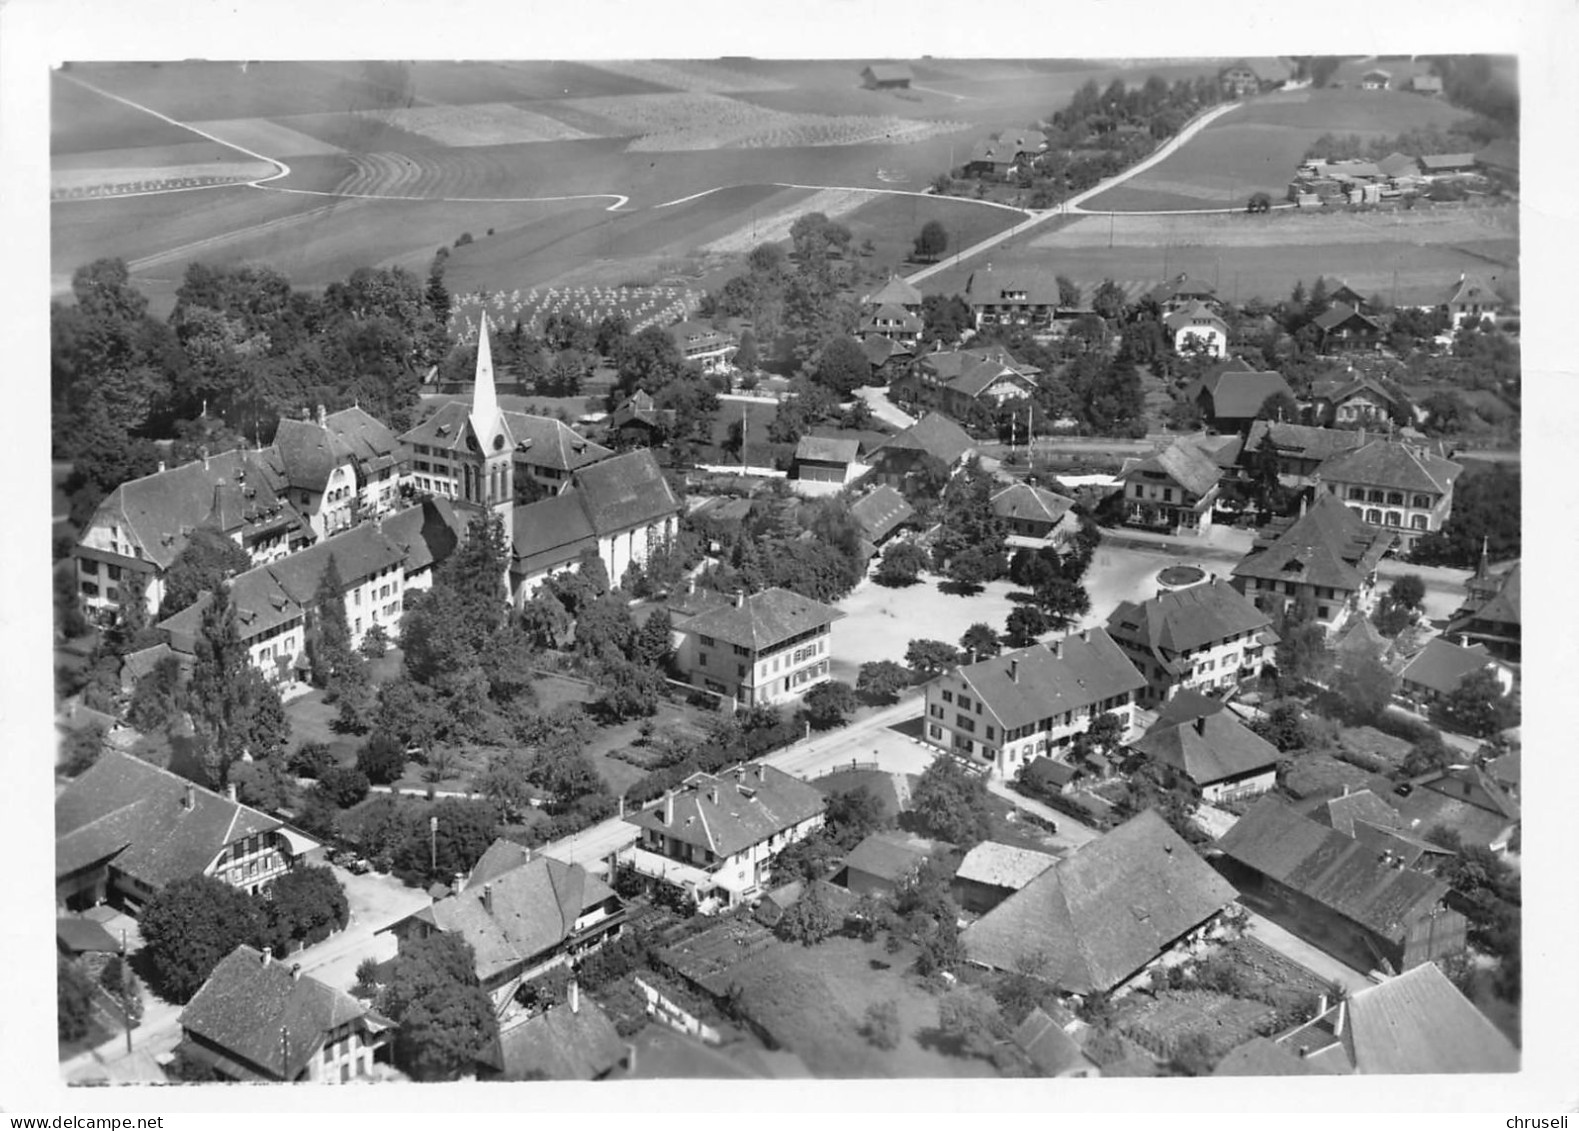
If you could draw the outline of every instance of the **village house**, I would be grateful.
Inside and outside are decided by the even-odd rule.
[[[1360,841],[1378,855],[1400,866],[1430,872],[1446,857],[1454,855],[1450,850],[1424,839],[1418,826],[1411,827],[1398,810],[1370,789],[1345,786],[1342,795],[1330,798],[1305,814],[1309,818],[1346,836]]]
[[[1375,69],[1365,73],[1360,80],[1359,85],[1362,90],[1375,91],[1388,89],[1392,79],[1391,73],[1381,69]]]
[[[1036,389],[1038,368],[1020,363],[1005,347],[993,345],[988,347],[937,352],[921,355],[897,390],[902,400],[923,408],[936,408],[956,419],[966,418],[977,406],[995,410],[1011,402],[1029,401]]]
[[[1476,162],[1474,154],[1466,152],[1449,154],[1422,155],[1418,160],[1424,174],[1429,177],[1454,177],[1476,172]]]
[[[767,889],[773,857],[822,826],[826,799],[818,789],[772,767],[757,762],[714,774],[696,772],[652,806],[624,818],[639,829],[639,841],[619,857],[645,877],[683,889],[705,909],[728,909],[748,903]]]
[[[1313,1019],[1278,1037],[1276,1042],[1321,1073],[1395,1076],[1405,1074],[1443,1075],[1517,1072],[1520,1061],[1519,1049],[1432,963],[1426,962],[1375,985],[1368,986],[1322,1010]]]
[[[622,448],[656,446],[672,432],[675,424],[675,410],[659,410],[645,390],[639,389],[615,409],[608,421],[608,436]]]
[[[1504,695],[1511,694],[1516,682],[1513,671],[1495,660],[1486,648],[1480,645],[1465,647],[1441,637],[1434,637],[1398,671],[1397,699],[1423,712],[1444,701],[1455,692],[1465,678],[1482,671],[1492,672]]]
[[[857,333],[864,340],[877,337],[908,348],[914,348],[924,328],[922,317],[897,305],[885,304],[868,310],[862,314],[857,326]]]
[[[1175,351],[1181,355],[1198,354],[1223,358],[1227,353],[1228,329],[1226,322],[1212,309],[1199,300],[1192,301],[1165,315],[1162,320],[1172,337]]]
[[[686,363],[697,365],[704,374],[726,372],[733,368],[732,360],[739,347],[738,339],[732,334],[716,329],[708,324],[691,320],[683,320],[668,327],[667,331]]]
[[[570,965],[619,935],[627,915],[622,900],[600,879],[578,864],[568,864],[497,839],[477,862],[461,889],[387,927],[402,947],[435,934],[451,933],[465,940],[475,953],[476,973],[498,1016],[509,1017],[517,991],[526,983],[555,968]]]
[[[1304,940],[1360,970],[1378,969],[1392,973],[1463,951],[1467,920],[1444,904],[1450,888],[1445,882],[1412,870],[1361,841],[1310,820],[1275,798],[1262,798],[1216,842],[1220,868],[1248,904]]]
[[[896,307],[910,314],[920,314],[923,304],[923,296],[920,290],[896,273],[891,273],[881,288],[874,292],[863,296],[861,300],[862,306],[867,309],[875,309],[887,306]]]
[[[985,841],[970,849],[960,861],[952,880],[951,887],[954,898],[961,910],[968,914],[979,915],[987,913],[1058,863],[1059,856],[994,841]]]
[[[1368,615],[1375,603],[1376,570],[1380,561],[1396,543],[1397,534],[1389,528],[1369,525],[1330,493],[1320,492],[1297,518],[1276,519],[1258,531],[1250,552],[1233,570],[1231,583],[1263,611],[1277,615],[1292,606],[1304,606],[1331,636],[1353,615]]]
[[[1221,70],[1218,76],[1218,82],[1223,94],[1233,98],[1242,98],[1259,92],[1260,78],[1256,71],[1247,62],[1240,60]]]
[[[1475,574],[1466,583],[1466,596],[1460,608],[1453,613],[1444,632],[1445,637],[1484,647],[1496,658],[1514,664],[1521,662],[1521,563],[1517,560],[1499,570],[1492,570],[1484,545]]]
[[[937,847],[933,841],[898,830],[886,830],[869,834],[848,853],[841,868],[834,876],[834,882],[854,894],[892,896],[906,882],[913,877]]]
[[[398,504],[402,490],[410,486],[410,457],[388,427],[357,406],[330,414],[319,404],[315,419],[281,419],[268,453],[277,473],[286,485],[286,493],[320,539],[348,528],[365,518],[383,516]]]
[[[548,576],[573,566],[584,551],[595,550],[614,589],[620,587],[632,566],[644,565],[655,551],[672,544],[678,533],[680,515],[684,507],[648,449],[638,449],[578,469],[562,494],[513,508],[508,525],[512,550],[509,581],[512,604],[521,608]]]
[[[58,906],[80,910],[108,901],[136,912],[168,884],[199,875],[209,876],[255,895],[318,847],[316,842],[284,828],[281,822],[228,796],[218,794],[124,752],[107,747],[92,766],[57,795],[55,806],[56,898]]]
[[[289,499],[288,487],[268,452],[237,450],[203,458],[122,483],[99,504],[74,550],[79,592],[85,612],[94,619],[112,618],[120,608],[123,575],[131,571],[144,577],[147,614],[154,615],[163,601],[165,574],[198,528],[212,529],[237,543],[256,564],[278,560],[311,543],[314,536],[311,526]]]
[[[1467,321],[1476,323],[1488,318],[1495,321],[1501,314],[1506,304],[1504,299],[1481,276],[1470,274],[1461,274],[1457,282],[1448,288],[1445,295],[1436,305],[1438,309],[1446,313],[1455,329]]]
[[[807,435],[800,438],[794,453],[789,477],[798,483],[822,485],[831,493],[842,489],[863,474],[868,468],[860,462],[860,442],[854,439]]]
[[[1271,628],[1271,617],[1224,580],[1213,577],[1210,581],[1161,594],[1142,602],[1120,602],[1105,624],[1107,632],[1148,681],[1140,696],[1141,705],[1162,704],[1183,690],[1228,694],[1243,681],[1252,681],[1260,677],[1264,661],[1279,638]]]
[[[870,548],[869,557],[898,532],[912,522],[916,514],[915,509],[894,486],[883,484],[850,504],[850,516],[861,529],[865,545]]]
[[[758,706],[793,701],[828,677],[832,645],[832,623],[844,616],[839,610],[782,588],[776,587],[748,596],[737,592],[731,602],[677,622],[674,629],[683,637],[675,661],[687,682],[728,698],[740,706]]]
[[[1512,848],[1522,820],[1520,806],[1486,770],[1474,765],[1455,765],[1411,780],[1407,792],[1401,795],[1395,790],[1391,803],[1399,814],[1401,828],[1416,836],[1425,836],[1437,827],[1457,834],[1464,845],[1483,847],[1499,855]]]
[[[1387,427],[1398,407],[1397,399],[1374,380],[1362,374],[1351,372],[1347,374],[1318,378],[1311,384],[1309,396],[1301,403],[1306,424],[1320,427],[1347,426],[1376,426]]]
[[[888,385],[907,374],[914,363],[915,355],[914,348],[900,341],[868,332],[861,340],[861,347],[870,368],[868,383],[875,385]]]
[[[1186,274],[1181,274],[1150,289],[1147,296],[1158,305],[1164,314],[1172,313],[1197,303],[1215,309],[1219,304],[1215,289],[1212,285],[1193,278]]]
[[[937,412],[928,412],[916,422],[871,450],[869,459],[880,482],[902,489],[927,457],[935,459],[951,474],[977,452],[976,442],[958,424]]]
[[[1286,397],[1291,404],[1296,403],[1291,388],[1281,374],[1275,371],[1251,371],[1240,367],[1244,363],[1236,361],[1228,363],[1188,386],[1184,392],[1186,399],[1195,401],[1209,426],[1221,432],[1247,432],[1255,420],[1261,418],[1266,401],[1273,396]]]
[[[1013,1032],[1010,1039],[1031,1061],[1043,1078],[1098,1078],[1102,1071],[1084,1053],[1069,1031],[1038,1005]]]
[[[1151,456],[1124,468],[1119,475],[1125,507],[1125,524],[1177,535],[1201,534],[1210,528],[1223,470],[1195,444],[1179,438]]]
[[[1055,274],[1043,268],[1020,266],[996,269],[989,263],[979,271],[973,272],[967,280],[964,296],[971,307],[977,329],[992,326],[1019,326],[1035,330],[1048,328],[1060,307],[1060,296]]]
[[[1318,333],[1318,348],[1324,353],[1331,354],[1354,351],[1370,351],[1376,349],[1382,339],[1383,328],[1377,320],[1346,304],[1335,302],[1312,322]]]
[[[609,449],[593,443],[557,420],[499,408],[486,317],[480,330],[471,405],[450,400],[398,439],[410,458],[412,484],[417,490],[446,498],[469,516],[479,514],[494,515],[507,522],[517,496],[517,478],[534,481],[540,488],[554,493],[564,489],[576,471],[613,455]]]
[[[1317,471],[1324,462],[1336,454],[1354,449],[1367,441],[1364,433],[1360,431],[1311,426],[1259,419],[1253,423],[1240,451],[1240,467],[1246,475],[1253,477],[1262,460],[1275,459],[1280,484],[1297,489],[1314,485]]]
[[[1044,545],[1063,546],[1072,541],[1081,528],[1080,517],[1074,510],[1075,501],[1024,481],[999,489],[989,499],[993,513],[1008,523],[1010,545],[1038,547]]]
[[[1129,744],[1132,750],[1190,782],[1207,804],[1239,801],[1274,789],[1278,762],[1281,755],[1275,746],[1252,731],[1220,702],[1186,691],[1173,699],[1143,736]]]
[[[951,669],[934,678],[926,687],[925,742],[965,760],[970,766],[1011,779],[1026,762],[1064,748],[1102,713],[1114,713],[1126,732],[1131,725],[1136,694],[1146,681],[1106,632],[1097,628]]]
[[[1419,163],[1416,158],[1395,151],[1376,163],[1379,171],[1395,184],[1406,182],[1419,177],[1421,172]],[[1332,296],[1335,301],[1341,301],[1360,309],[1360,305],[1347,298],[1341,298],[1334,293]]]
[[[912,83],[913,74],[909,65],[900,63],[875,63],[864,67],[860,73],[862,84],[866,89],[881,90],[908,89]]]
[[[320,586],[332,559],[339,573],[345,618],[352,648],[359,648],[368,631],[377,625],[390,637],[398,637],[404,609],[408,562],[429,561],[428,569],[420,574],[420,587],[431,585],[432,562],[455,545],[460,534],[441,520],[418,526],[426,508],[419,505],[376,524],[366,523],[329,538],[293,556],[239,574],[228,582],[228,599],[236,611],[237,636],[252,663],[269,681],[286,684],[305,682],[311,673],[307,652],[309,619],[317,606]],[[205,592],[195,603],[159,623],[173,650],[182,655],[194,655],[203,615],[213,597]],[[432,535],[436,544],[430,547],[424,535]]]
[[[183,1039],[176,1052],[183,1058],[209,1067],[225,1080],[247,1083],[347,1083],[372,1076],[375,1061],[387,1061],[395,1024],[375,1012],[366,1002],[301,972],[301,966],[272,961],[271,952],[242,944],[221,960],[178,1017]]]
[[[606,1079],[626,1057],[626,1046],[612,1021],[597,1003],[583,995],[576,980],[569,981],[565,999],[532,1016],[519,1019],[500,1029],[497,1046],[485,1055],[486,1064],[480,1064],[479,1080],[535,1080],[586,1081]]]
[[[1154,810],[1146,810],[1066,856],[963,931],[961,937],[969,962],[991,969],[1015,972],[1034,962],[1035,976],[1068,996],[1110,993],[1130,982],[1173,951],[1187,949],[1199,939],[1212,934],[1222,912],[1234,904],[1235,892]]]
[[[1483,175],[1505,188],[1517,189],[1519,177],[1519,148],[1517,140],[1503,138],[1494,140],[1475,153],[1476,167]]]
[[[1354,515],[1369,525],[1389,528],[1397,534],[1399,552],[1407,552],[1421,535],[1442,530],[1452,511],[1453,486],[1463,466],[1429,452],[1423,445],[1378,437],[1350,451],[1336,454],[1321,465],[1318,476],[1327,493],[1343,502]]]
[[[1415,75],[1409,81],[1409,87],[1413,92],[1428,95],[1439,95],[1443,93],[1443,85],[1441,77],[1436,75]]]

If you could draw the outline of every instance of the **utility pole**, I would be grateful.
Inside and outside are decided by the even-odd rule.
[[[435,816],[430,816],[429,822],[430,838],[430,872],[436,871],[436,833],[438,826],[438,818]]]
[[[747,404],[743,401],[741,406],[742,416],[741,426],[742,430],[741,437],[741,457],[743,470],[748,466],[747,459],[747,439],[748,421]]]
[[[119,960],[120,990],[127,1055],[133,1052],[132,1024],[128,988],[128,963],[126,930],[123,926],[121,933]]]

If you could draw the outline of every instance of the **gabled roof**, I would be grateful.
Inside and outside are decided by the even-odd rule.
[[[1507,572],[1500,587],[1492,597],[1473,611],[1468,619],[1521,625],[1521,585],[1522,563],[1517,563]]]
[[[1222,477],[1223,471],[1212,459],[1194,445],[1179,439],[1125,471],[1125,477],[1150,472],[1159,472],[1166,475],[1179,485],[1197,496],[1203,496],[1215,486]]]
[[[1231,1050],[1221,1058],[1213,1071],[1213,1076],[1253,1076],[1308,1075],[1313,1071],[1306,1061],[1267,1037],[1258,1036]]]
[[[929,412],[914,424],[889,439],[875,450],[914,451],[932,455],[951,467],[976,447],[976,442],[956,423],[938,412]]]
[[[1153,729],[1190,721],[1227,710],[1227,703],[1189,687],[1182,687],[1159,708],[1153,723]]]
[[[572,1010],[569,1004],[558,1004],[544,1012],[501,1033],[498,1039],[504,1079],[523,1079],[530,1073],[539,1073],[548,1080],[591,1081],[610,1071],[625,1056],[625,1043],[603,1010],[587,996],[581,994],[578,1009]]]
[[[228,535],[272,528],[299,529],[306,526],[298,512],[281,494],[287,483],[273,464],[278,454],[271,449],[260,452],[231,450],[120,484],[98,507],[91,524],[119,524],[149,560],[162,569],[170,565],[185,546],[192,531],[200,527],[214,527]]]
[[[480,883],[470,882],[463,891],[440,900],[418,914],[440,930],[460,934],[475,951],[478,977],[485,979],[512,966],[552,951],[570,935],[579,916],[615,895],[604,882],[577,864],[566,864],[546,856],[541,856]]]
[[[1230,712],[1219,711],[1196,718],[1168,724],[1155,724],[1133,745],[1133,749],[1182,773],[1193,782],[1202,787],[1275,768],[1280,756],[1276,747],[1249,729]]]
[[[894,304],[885,304],[874,309],[860,320],[860,329],[867,329],[875,326],[878,322],[897,323],[902,330],[908,330],[919,333],[925,324],[920,316]]]
[[[864,297],[862,301],[865,305],[877,307],[888,305],[894,305],[899,307],[918,306],[923,302],[923,295],[916,287],[897,274],[891,274],[884,286],[875,292]]]
[[[1280,393],[1292,398],[1294,394],[1286,381],[1278,371],[1250,371],[1223,369],[1211,374],[1192,385],[1186,392],[1191,400],[1205,392],[1211,399],[1211,416],[1222,419],[1249,420],[1255,418],[1268,397]]]
[[[735,771],[712,775],[699,772],[686,779],[678,793],[653,807],[626,816],[625,821],[712,851],[721,860],[817,816],[826,808],[826,797],[818,789],[773,767],[754,762]]]
[[[582,468],[575,473],[572,484],[581,499],[593,528],[600,536],[655,522],[681,512],[683,508],[649,450],[641,449],[610,458]]]
[[[465,882],[469,885],[475,885],[490,881],[529,862],[532,854],[529,849],[513,841],[501,837],[495,839],[473,867]]]
[[[1502,1032],[1452,984],[1434,963],[1426,962],[1382,983],[1357,991],[1348,1002],[1350,1038],[1357,1073],[1382,1075],[1511,1072],[1519,1070],[1519,1052]]]
[[[572,472],[614,456],[612,450],[585,438],[561,421],[551,418],[504,410],[501,415],[506,422],[515,444],[518,458],[533,466]]]
[[[971,961],[1002,970],[1013,970],[1028,957],[1044,960],[1037,976],[1068,993],[1106,991],[1126,980],[1180,938],[1235,900],[1235,890],[1152,810],[1145,811],[1058,862],[964,931],[961,938]]]
[[[998,516],[1013,520],[1057,522],[1074,507],[1074,501],[1049,490],[1023,482],[1019,482],[999,490],[991,496],[990,502],[993,512]]]
[[[1116,638],[1137,641],[1153,649],[1175,654],[1184,652],[1246,632],[1253,632],[1270,626],[1271,618],[1225,580],[1214,580],[1183,589],[1162,593],[1141,603],[1121,602],[1107,620],[1106,630]]]
[[[120,948],[119,942],[98,922],[87,918],[67,917],[57,917],[57,943],[64,949],[74,954],[90,953],[117,953]]]
[[[1503,138],[1492,141],[1475,154],[1477,163],[1487,167],[1517,170],[1519,166],[1519,146],[1516,140]]]
[[[1446,296],[1440,302],[1445,305],[1464,304],[1479,304],[1483,306],[1500,306],[1504,299],[1479,275],[1465,274],[1447,290]]]
[[[449,500],[435,497],[425,499],[422,503],[395,512],[380,521],[379,530],[385,539],[404,554],[403,566],[406,575],[438,565],[452,553],[465,533],[460,520]]]
[[[1403,823],[1399,813],[1369,789],[1360,789],[1329,799],[1324,806],[1326,823],[1336,831],[1351,837],[1356,837],[1356,823],[1360,822],[1376,828],[1399,829]]]
[[[869,834],[849,852],[844,863],[848,869],[897,883],[911,875],[926,860],[933,848],[932,842],[901,832],[889,831]]]
[[[914,508],[895,487],[884,484],[850,505],[850,515],[861,528],[866,538],[874,543],[880,541],[900,525],[916,515]]]
[[[1148,292],[1150,297],[1159,303],[1191,299],[1215,299],[1215,287],[1182,274],[1172,280],[1161,283]]]
[[[1325,333],[1339,328],[1352,319],[1357,319],[1373,332],[1380,332],[1380,326],[1375,320],[1346,304],[1339,302],[1332,305],[1314,320],[1314,324]]]
[[[1035,386],[1036,382],[1025,367],[1019,367],[994,360],[982,360],[967,366],[946,382],[948,388],[964,396],[976,398],[999,381],[1008,381],[1014,384]]]
[[[584,549],[597,547],[597,533],[588,517],[579,493],[570,490],[513,509],[511,522],[512,536],[512,571],[525,577],[574,561]]]
[[[1324,907],[1389,939],[1402,939],[1415,921],[1436,912],[1449,889],[1445,883],[1427,875],[1390,865],[1369,845],[1303,817],[1281,801],[1270,797],[1261,799],[1220,838],[1216,847],[1226,856],[1281,883]]]
[[[1428,172],[1472,168],[1475,164],[1474,153],[1457,153],[1455,154],[1425,155],[1420,157],[1419,161],[1424,170]]]
[[[739,606],[731,604],[712,609],[679,623],[676,627],[686,634],[704,635],[759,651],[769,648],[799,634],[844,617],[839,610],[783,588],[775,587],[746,597]]]
[[[909,80],[913,78],[913,72],[907,64],[897,63],[872,63],[864,71],[869,71],[874,79],[878,81],[894,81]]]
[[[1281,520],[1270,523],[1260,531],[1250,553],[1233,569],[1233,576],[1309,584],[1356,591],[1397,538],[1395,534],[1380,527],[1369,527],[1331,493],[1319,491],[1304,515],[1293,521]]]
[[[469,422],[470,408],[466,403],[457,400],[443,403],[435,411],[399,437],[400,443],[408,445],[424,445],[446,451],[456,451],[464,448],[466,435],[471,426]]]
[[[1056,1077],[1071,1070],[1093,1067],[1078,1045],[1051,1016],[1038,1005],[1013,1032],[1011,1039],[1047,1077]]]
[[[957,668],[955,673],[966,682],[1004,728],[1012,729],[1097,703],[1145,687],[1145,679],[1103,629],[1068,635],[1054,645],[1038,644]]]
[[[964,855],[954,876],[954,880],[1019,890],[1058,862],[1059,857],[1045,853],[993,841],[986,841],[977,845]]]
[[[1350,451],[1336,454],[1323,463],[1319,470],[1323,479],[1330,482],[1353,483],[1414,492],[1446,493],[1462,470],[1461,465],[1400,441],[1378,438]]]
[[[293,488],[322,492],[330,475],[336,468],[354,462],[351,450],[332,429],[315,421],[281,418],[273,444],[279,455],[279,464],[288,485]]]
[[[1443,794],[1470,806],[1489,812],[1511,821],[1518,821],[1521,817],[1520,807],[1496,782],[1486,770],[1474,765],[1449,767],[1434,779],[1421,783],[1422,788]]]
[[[912,349],[898,341],[875,333],[868,332],[860,344],[870,366],[881,366],[896,356],[905,357],[913,356]]]
[[[306,974],[295,976],[283,962],[264,962],[261,952],[243,944],[219,962],[203,986],[184,1008],[180,1016],[181,1027],[281,1080],[293,1080],[304,1071],[330,1031],[370,1014],[367,1004]]]
[[[107,747],[92,767],[69,784],[55,801],[56,877],[62,877],[113,856],[116,869],[155,889],[204,872],[227,845],[248,836],[279,828],[281,822],[123,752]],[[184,806],[188,789],[192,794],[193,808]]]
[[[1479,644],[1466,648],[1435,637],[1403,667],[1399,674],[1400,682],[1420,685],[1440,694],[1449,694],[1458,688],[1463,679],[1490,666],[1494,661],[1484,646]]]
[[[794,455],[795,461],[815,461],[848,464],[858,460],[860,441],[853,439],[805,435],[799,439]]]
[[[1363,433],[1350,430],[1324,428],[1267,420],[1257,420],[1252,423],[1242,451],[1247,456],[1268,446],[1292,456],[1321,462],[1340,452],[1351,450],[1366,442]]]
[[[968,277],[964,294],[973,306],[988,306],[1006,303],[1040,306],[1059,306],[1059,292],[1056,273],[1049,267],[1026,264],[995,268],[990,264]],[[1005,298],[1007,294],[1020,295],[1024,298]]]
[[[1415,158],[1395,151],[1377,163],[1378,170],[1390,177],[1418,174],[1419,165]]]
[[[1221,333],[1227,334],[1227,325],[1220,316],[1198,299],[1192,299],[1177,310],[1164,316],[1163,321],[1167,328],[1175,333],[1197,327],[1217,329]]]

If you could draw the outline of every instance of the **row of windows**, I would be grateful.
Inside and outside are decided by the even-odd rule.
[[[1349,509],[1369,524],[1399,528],[1403,526],[1401,512],[1391,510],[1384,512],[1377,508],[1363,508],[1351,506]],[[1428,529],[1428,517],[1422,514],[1409,515],[1409,529],[1424,531]]]
[[[1347,497],[1351,501],[1378,503],[1393,506],[1405,506],[1405,494],[1397,491],[1384,492],[1378,489],[1368,489],[1360,487],[1349,487]],[[1434,504],[1431,495],[1417,493],[1412,496],[1412,507],[1419,509],[1430,509]]]

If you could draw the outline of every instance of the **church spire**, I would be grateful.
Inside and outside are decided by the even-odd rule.
[[[481,316],[481,323],[475,373],[473,399],[470,417],[472,427],[480,443],[486,443],[492,436],[496,426],[499,414],[488,333],[488,320],[485,311]]]

